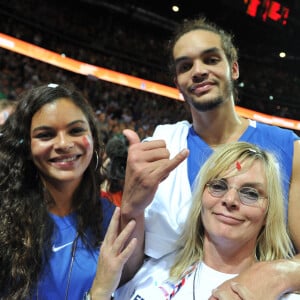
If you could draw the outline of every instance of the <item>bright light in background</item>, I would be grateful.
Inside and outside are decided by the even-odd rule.
[[[284,58],[286,57],[286,53],[284,52],[280,52],[279,55],[279,57]]]
[[[179,12],[179,7],[177,5],[173,5],[172,7],[172,11],[175,12]]]

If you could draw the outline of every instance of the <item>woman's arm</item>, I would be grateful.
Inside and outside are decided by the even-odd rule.
[[[131,220],[119,234],[120,218],[120,208],[117,207],[113,215],[104,240],[101,246],[96,275],[90,293],[91,299],[100,300],[110,300],[113,293],[119,284],[124,265],[132,254],[137,244],[137,240],[135,238],[131,239],[130,237],[135,227],[135,221]]]

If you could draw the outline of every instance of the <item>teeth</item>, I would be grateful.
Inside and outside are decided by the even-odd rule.
[[[76,156],[72,156],[72,157],[60,159],[55,159],[56,162],[67,162],[74,161],[76,158]]]

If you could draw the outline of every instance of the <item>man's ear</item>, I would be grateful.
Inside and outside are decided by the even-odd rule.
[[[232,78],[233,80],[237,80],[239,77],[239,66],[237,61],[233,62],[232,67],[232,71],[231,69],[232,73]]]

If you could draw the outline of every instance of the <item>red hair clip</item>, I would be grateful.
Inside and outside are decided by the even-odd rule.
[[[241,165],[239,161],[236,162],[236,167],[239,172],[241,169]]]

